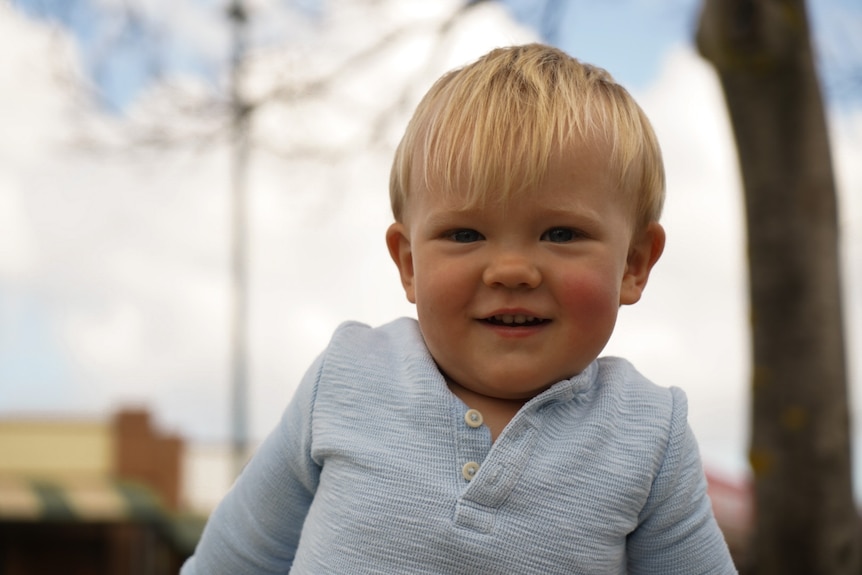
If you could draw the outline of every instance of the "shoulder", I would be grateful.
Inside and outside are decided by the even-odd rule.
[[[333,334],[330,345],[346,349],[361,349],[376,348],[381,345],[388,346],[399,346],[399,344],[414,344],[422,339],[417,320],[411,318],[403,317],[377,327],[372,327],[364,323],[353,321],[348,321],[340,324]]]
[[[416,355],[422,356],[426,351],[418,324],[415,319],[403,317],[378,327],[372,327],[363,323],[352,321],[342,323],[335,331],[325,353],[327,363],[340,362],[346,360],[352,363],[346,367],[354,368],[358,365],[390,362]]]
[[[651,459],[655,470],[661,463],[667,450],[688,428],[688,408],[686,395],[681,389],[674,387],[663,387],[652,382],[626,360],[612,357],[597,359],[593,393],[593,400],[599,419],[625,444],[638,447]]]
[[[322,381],[353,383],[364,381],[370,385],[383,385],[394,382],[415,381],[432,378],[439,373],[428,351],[416,320],[404,317],[378,327],[373,327],[357,322],[345,322],[336,329],[321,359],[319,375]]]
[[[684,391],[677,387],[666,387],[656,384],[641,373],[627,360],[616,357],[601,357],[596,362],[597,371],[595,385],[597,395],[602,396],[628,408],[632,416],[649,419],[655,418],[664,419],[674,416],[687,417],[687,399]]]

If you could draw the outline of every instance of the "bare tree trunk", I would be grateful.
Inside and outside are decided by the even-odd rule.
[[[699,50],[718,70],[735,136],[744,187],[747,216],[753,355],[753,399],[750,459],[755,481],[756,533],[753,545],[754,573],[783,575],[860,574],[860,560],[856,513],[852,491],[847,379],[843,336],[836,195],[825,115],[813,59],[804,0],[705,0],[697,38]]]

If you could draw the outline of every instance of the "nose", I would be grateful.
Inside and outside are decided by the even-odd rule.
[[[538,268],[528,255],[514,250],[497,253],[487,265],[483,273],[483,282],[490,287],[503,287],[512,289],[519,288],[536,288],[541,284],[542,276]]]

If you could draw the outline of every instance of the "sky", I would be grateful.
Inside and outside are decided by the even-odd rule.
[[[152,22],[159,22],[159,83],[147,85],[133,68],[142,62],[140,46],[124,48],[130,60],[100,85],[95,54],[111,53],[79,15],[51,24],[17,3],[0,2],[0,115],[0,416],[104,417],[122,406],[147,406],[162,426],[196,441],[224,441],[229,430],[229,151],[225,144],[224,118],[212,104],[211,90],[223,86],[227,36],[210,2],[154,0],[145,4]],[[476,58],[491,47],[539,39],[526,0],[480,4],[459,20],[436,51],[434,30],[455,8],[455,0],[341,1],[331,14],[296,4],[288,11],[273,0],[256,0],[253,14],[265,23],[255,30],[258,47],[248,65],[248,95],[260,98],[287,84],[289,97],[262,107],[255,117],[249,193],[250,227],[250,408],[252,437],[259,440],[274,426],[300,377],[340,322],[353,319],[375,325],[415,312],[405,299],[382,237],[390,221],[387,186],[392,151],[417,100],[442,71]],[[749,356],[744,235],[740,184],[730,129],[716,77],[691,46],[698,4],[690,0],[572,1],[557,15],[552,39],[575,56],[604,67],[627,86],[652,120],[664,151],[669,194],[663,219],[669,242],[640,304],[624,308],[605,354],[625,356],[658,384],[679,386],[688,393],[690,419],[707,466],[735,477],[745,473],[748,407]],[[847,0],[822,0],[813,15],[826,90],[841,213],[847,339],[853,413],[862,422],[862,148],[862,87],[847,80],[862,65],[862,8]],[[385,37],[392,39],[378,57],[348,67],[317,92],[303,87],[341,67],[345,59]],[[105,88],[98,102],[86,99],[86,85]],[[111,11],[119,0],[91,0],[89,6]],[[387,32],[405,28],[410,32],[389,37]]]

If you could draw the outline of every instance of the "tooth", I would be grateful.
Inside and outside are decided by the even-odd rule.
[[[499,314],[492,316],[493,320],[499,323],[507,325],[517,325],[532,324],[541,321],[535,316],[530,316],[522,314]]]

